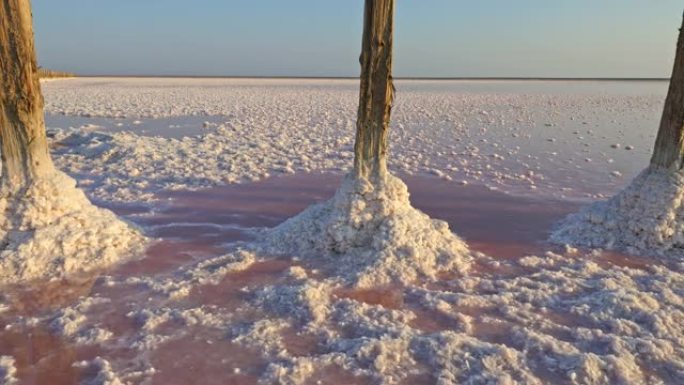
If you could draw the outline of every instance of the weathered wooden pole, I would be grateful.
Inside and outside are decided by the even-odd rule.
[[[684,21],[681,29],[680,27],[673,70],[670,82],[669,88],[653,153],[651,160],[651,166],[675,170],[679,170],[683,168],[684,142]]]
[[[390,119],[394,90],[392,79],[392,57],[394,0],[365,0],[364,28],[362,42],[360,88],[360,93],[355,146],[355,156],[354,169],[357,177],[383,177],[387,171],[386,159],[387,145],[387,137]]]
[[[2,188],[17,189],[53,171],[53,166],[49,155],[43,113],[43,98],[38,77],[34,41],[30,0],[0,0],[3,4],[0,8],[0,152],[2,156]]]

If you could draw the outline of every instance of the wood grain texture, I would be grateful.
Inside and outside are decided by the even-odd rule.
[[[43,112],[44,103],[37,72],[30,0],[1,0],[0,13],[0,148],[2,156],[2,184],[11,189],[20,188],[36,178],[43,176],[53,170],[48,150]]]
[[[651,165],[655,167],[665,168],[675,170],[679,170],[683,167],[684,123],[684,21],[681,29],[680,28],[673,71],[657,137],[651,161]]]
[[[364,26],[362,42],[360,87],[360,91],[355,148],[355,157],[354,168],[356,175],[361,177],[384,176],[387,171],[387,138],[394,92],[392,77],[393,21],[395,0],[366,0],[365,5]]]

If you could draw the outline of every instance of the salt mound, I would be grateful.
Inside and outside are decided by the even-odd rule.
[[[684,198],[684,173],[652,168],[647,168],[633,180],[629,186],[609,200],[592,204],[578,213],[567,216],[550,237],[554,242],[612,249],[624,249],[632,253],[677,257],[684,256],[684,226],[682,202]]]
[[[131,225],[122,221],[110,211],[93,206],[83,192],[77,188],[75,180],[56,170],[51,177],[33,183],[22,195],[20,199],[13,197],[12,192],[6,189],[0,191],[0,275],[0,283],[10,283],[34,279],[57,278],[108,266],[120,261],[122,257],[141,251],[145,244],[144,237]]]
[[[450,231],[447,222],[433,219],[411,206],[407,186],[398,178],[388,175],[375,186],[370,181],[348,174],[333,198],[326,202],[314,205],[266,233],[260,245],[268,253],[285,254],[306,257],[329,257],[341,277],[361,287],[381,285],[397,282],[408,283],[424,277],[432,279],[441,271],[457,271],[464,274],[468,269],[471,259],[467,245]]]

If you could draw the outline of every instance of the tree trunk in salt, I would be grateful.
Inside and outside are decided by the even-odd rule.
[[[0,8],[0,146],[2,158],[2,187],[17,190],[34,180],[50,173],[53,169],[48,150],[43,113],[43,102],[37,70],[32,24],[32,18],[30,0],[2,0]]]
[[[684,23],[680,30],[677,44],[675,60],[668,93],[666,100],[651,162],[651,166],[676,170],[681,170],[683,165],[684,143]]]
[[[366,0],[365,5],[364,27],[362,45],[362,52],[360,57],[361,71],[360,99],[359,103],[355,149],[355,158],[354,169],[357,177],[383,177],[387,171],[386,159],[388,130],[394,91],[392,79],[392,51],[394,0]]]

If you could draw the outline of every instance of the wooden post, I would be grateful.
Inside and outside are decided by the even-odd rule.
[[[43,113],[44,103],[40,88],[35,53],[30,0],[2,0],[0,7],[0,152],[2,156],[2,183],[4,188],[18,189],[35,179],[44,176],[54,169],[49,155]]]
[[[364,26],[362,42],[360,88],[360,93],[355,146],[355,156],[354,169],[357,177],[383,177],[387,171],[386,159],[387,145],[387,137],[394,91],[392,79],[392,52],[394,0],[365,0]]]
[[[680,27],[673,71],[657,137],[651,161],[651,166],[675,170],[680,170],[683,166],[684,140],[684,21],[681,29]]]

